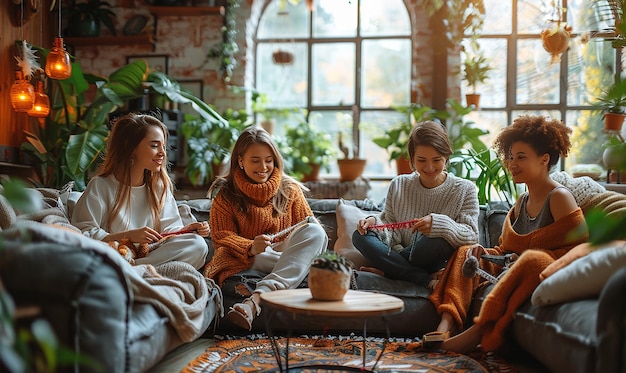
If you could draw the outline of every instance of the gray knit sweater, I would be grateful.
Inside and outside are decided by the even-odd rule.
[[[445,181],[440,185],[434,188],[426,188],[421,184],[418,173],[399,175],[391,181],[388,189],[384,211],[378,216],[376,216],[377,224],[402,222],[422,217],[431,214],[432,218],[432,228],[429,236],[434,238],[439,237],[443,238],[450,243],[453,247],[457,247],[478,242],[478,225],[479,207],[476,187],[471,181],[459,178],[448,173]],[[400,251],[411,243],[412,233],[410,227],[391,231],[382,232],[381,238],[396,251]]]

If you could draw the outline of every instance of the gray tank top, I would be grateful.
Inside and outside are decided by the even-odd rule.
[[[540,211],[535,218],[531,218],[528,214],[526,208],[528,196],[527,192],[522,195],[520,205],[519,214],[514,222],[512,226],[515,232],[519,234],[527,234],[533,231],[546,226],[554,222],[554,219],[550,210],[550,199],[553,192],[559,188],[564,188],[564,186],[557,186],[549,193]]]

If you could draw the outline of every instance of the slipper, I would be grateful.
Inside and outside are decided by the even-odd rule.
[[[442,332],[437,331],[433,331],[424,335],[422,338],[422,346],[425,348],[430,348],[434,349],[439,348],[444,341],[450,338],[450,331]]]
[[[261,311],[260,306],[256,303],[252,297],[248,297],[243,302],[234,304],[232,307],[230,307],[226,317],[230,321],[234,324],[243,329],[250,331],[252,330],[252,325],[254,317],[259,315]],[[255,305],[256,311],[256,315],[252,312],[251,306],[247,302],[249,301]]]

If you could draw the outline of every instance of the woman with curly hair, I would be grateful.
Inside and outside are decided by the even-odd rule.
[[[454,254],[430,297],[442,317],[437,331],[423,336],[427,347],[429,340],[441,339],[440,348],[463,353],[471,351],[479,345],[486,351],[497,350],[503,346],[505,332],[512,321],[516,309],[529,299],[540,282],[540,273],[550,264],[570,250],[574,246],[587,240],[588,234],[583,214],[570,191],[550,178],[550,169],[558,163],[559,156],[566,157],[571,147],[569,136],[572,130],[560,121],[537,116],[522,116],[500,132],[495,141],[494,148],[516,183],[525,183],[527,190],[518,199],[507,215],[498,246],[486,249],[479,245],[472,245],[460,248]],[[452,334],[462,329],[474,292],[480,280],[477,276],[470,278],[463,276],[463,265],[469,254],[477,258],[486,253],[494,255],[517,254],[518,258],[501,277],[483,302],[473,325],[458,335],[448,338]],[[502,267],[478,258],[481,269],[497,276],[502,272]]]

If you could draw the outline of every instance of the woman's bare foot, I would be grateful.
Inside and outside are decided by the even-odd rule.
[[[358,269],[361,271],[363,271],[373,273],[384,277],[384,275],[385,275],[383,271],[377,268],[373,267],[362,266]]]

